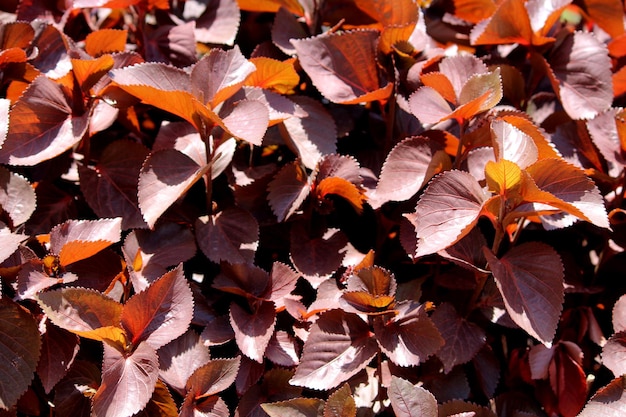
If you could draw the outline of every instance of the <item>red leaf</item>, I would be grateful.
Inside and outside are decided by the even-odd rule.
[[[155,225],[157,220],[173,203],[190,189],[193,184],[201,178],[209,170],[210,165],[200,166],[185,154],[174,149],[164,149],[150,153],[143,166],[139,178],[138,201],[145,220],[152,229]]]
[[[196,400],[202,397],[208,397],[216,394],[226,389],[234,383],[240,366],[240,357],[232,359],[215,359],[196,369],[187,381],[186,389]]]
[[[550,384],[557,398],[558,409],[563,417],[576,417],[583,407],[587,396],[587,391],[586,374],[582,367],[582,352],[578,346],[572,342],[562,341],[555,348],[554,365],[550,367]]]
[[[231,303],[230,310],[230,319],[231,325],[235,333],[235,338],[237,345],[244,355],[262,364],[265,351],[275,328],[276,322],[276,314],[273,302],[263,301],[259,305],[254,311],[250,312],[247,311],[235,303]]]
[[[422,305],[412,302],[401,302],[396,305],[397,315],[388,321],[378,320],[374,321],[374,330],[378,344],[382,350],[394,364],[405,367],[418,365],[439,350],[444,343],[444,340],[432,321],[427,315]]]
[[[159,378],[183,395],[187,394],[185,388],[187,381],[194,371],[209,362],[210,358],[210,354],[208,348],[204,345],[195,331],[189,329],[185,334],[157,350],[160,367]]]
[[[455,243],[468,233],[478,220],[482,207],[488,196],[473,176],[463,171],[447,171],[434,178],[422,195],[417,204],[415,212],[404,216],[414,225],[417,241],[417,252],[411,255],[415,258],[443,250]]]
[[[191,290],[183,274],[182,266],[181,265],[152,283],[143,291],[132,296],[125,304],[121,317],[121,322],[124,328],[128,331],[130,340],[135,346],[144,341],[155,349],[165,345],[186,332],[193,315],[193,299]]]
[[[326,34],[304,39],[290,40],[297,52],[300,63],[320,92],[328,99],[333,102],[345,104],[353,104],[376,100],[386,100],[391,92],[393,85],[380,79],[376,62],[376,44],[379,36],[377,31],[350,31],[352,32]]]
[[[204,216],[198,219],[195,224],[198,245],[204,254],[211,260],[216,263],[224,261],[234,264],[239,263],[252,263],[254,258],[259,239],[259,227],[255,218],[248,212],[239,208],[230,208],[209,217]]]
[[[578,417],[594,417],[598,416],[609,417],[622,417],[626,411],[626,380],[626,376],[622,376],[615,379],[605,386],[597,391],[587,404]]]
[[[454,366],[465,363],[473,359],[478,352],[484,345],[486,341],[486,337],[485,333],[481,327],[467,320],[459,315],[452,304],[446,302],[438,306],[432,316],[432,320],[439,331],[445,342],[444,346],[436,353],[443,363],[445,373],[450,372]]]
[[[104,356],[102,368],[102,383],[93,398],[93,414],[97,417],[130,417],[145,407],[152,396],[158,377],[159,368],[157,354],[153,347],[146,343],[140,343],[130,355],[126,356],[116,349],[106,344],[104,346]]]
[[[54,387],[65,375],[72,365],[79,350],[79,338],[76,336],[50,323],[46,323],[46,331],[42,337],[42,343],[41,356],[37,368],[37,373],[47,394],[49,394]]]
[[[137,196],[138,179],[142,164],[148,155],[148,150],[138,143],[122,140],[113,142],[105,149],[96,165],[92,168],[86,165],[79,166],[80,182],[81,190],[91,208],[99,217],[122,217],[122,230],[146,227],[146,225],[139,208]]]
[[[85,51],[90,55],[94,57],[109,53],[122,52],[125,50],[128,33],[128,30],[112,29],[100,29],[87,35],[85,39]]]
[[[377,200],[386,201],[403,201],[409,199],[420,190],[425,183],[430,180],[441,163],[440,157],[443,152],[443,147],[437,142],[419,136],[405,139],[394,147],[388,155],[382,168],[375,194]]]
[[[35,165],[59,155],[67,150],[80,141],[88,126],[88,114],[75,115],[68,98],[59,84],[44,76],[38,76],[29,86],[10,111],[10,120],[8,134],[0,150],[0,162],[15,165]]]
[[[297,223],[292,226],[290,239],[291,257],[293,263],[297,270],[309,277],[317,276],[321,277],[334,272],[340,266],[345,254],[343,250],[347,243],[347,239],[344,233],[337,229],[327,229],[322,236],[311,236],[306,232],[304,224]]]
[[[6,298],[0,298],[0,332],[2,336],[0,340],[0,356],[5,358],[0,366],[0,380],[4,382],[0,386],[0,409],[8,410],[15,405],[20,396],[24,393],[31,384],[40,354],[41,341],[36,321],[33,316],[20,306]]]
[[[429,391],[406,380],[393,375],[388,390],[388,396],[396,417],[436,417],[439,415],[437,411],[437,402],[434,396]]]
[[[51,252],[58,255],[62,266],[64,266],[90,257],[102,250],[119,241],[121,237],[121,218],[115,218],[111,219],[101,219],[90,221],[69,220],[53,228],[50,234],[50,244]]]
[[[301,362],[291,380],[291,384],[318,390],[327,390],[335,387],[363,369],[376,354],[378,350],[375,340],[371,337],[369,327],[364,321],[354,314],[346,313],[341,310],[332,310],[323,314],[312,327],[304,347]]]
[[[563,278],[563,266],[559,255],[548,245],[541,243],[524,243],[509,250],[500,260],[489,250],[485,249],[485,254],[499,290],[503,296],[506,309],[513,321],[529,334],[548,346],[553,339],[560,316],[564,299]]]
[[[589,119],[608,109],[611,105],[613,100],[613,94],[611,66],[607,48],[593,34],[580,32],[576,32],[567,36],[550,55],[548,71],[553,87],[560,97],[562,105],[569,116],[574,119]]]

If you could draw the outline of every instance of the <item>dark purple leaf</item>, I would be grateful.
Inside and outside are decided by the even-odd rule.
[[[144,56],[146,61],[168,63],[181,67],[188,66],[196,62],[196,49],[195,26],[194,22],[175,25],[146,26],[144,34],[145,50]]]
[[[296,269],[307,277],[321,277],[332,273],[340,266],[345,254],[343,250],[348,242],[344,233],[336,229],[327,229],[323,235],[318,237],[312,237],[306,231],[303,223],[295,223],[292,227],[290,236],[291,258]]]
[[[486,341],[486,336],[484,330],[479,326],[470,322],[459,315],[452,304],[446,302],[438,306],[432,316],[432,320],[446,342],[437,353],[443,364],[446,373],[451,371],[454,366],[465,363],[473,359],[478,352],[484,345]]]
[[[102,383],[93,398],[93,415],[99,417],[130,417],[145,407],[152,396],[159,375],[159,367],[157,354],[153,347],[145,343],[138,344],[132,353],[125,355],[114,348],[105,343],[102,375]]]
[[[341,310],[332,310],[323,314],[312,327],[304,347],[301,362],[291,380],[291,384],[318,390],[327,390],[335,387],[363,369],[378,352],[378,348],[375,340],[370,333],[369,326],[355,314],[346,313]]]
[[[42,336],[42,341],[41,356],[37,368],[37,373],[46,392],[49,393],[54,387],[65,375],[72,365],[77,353],[79,349],[79,340],[78,336],[72,334],[50,323],[46,323],[46,331]]]
[[[295,338],[285,331],[279,330],[274,333],[265,351],[265,357],[275,364],[284,367],[291,367],[299,365],[299,350]]]
[[[255,218],[247,211],[237,208],[229,208],[215,215],[201,217],[195,223],[197,244],[204,254],[211,260],[216,263],[224,261],[234,264],[239,263],[252,263],[259,240],[259,227]]]
[[[91,362],[78,359],[73,364],[66,376],[55,386],[54,393],[55,414],[61,417],[90,417],[91,413],[92,405],[90,396],[96,391],[100,384],[101,372],[99,366]]]
[[[237,345],[244,355],[258,362],[263,362],[264,354],[274,330],[276,322],[276,316],[274,304],[268,301],[262,301],[253,312],[249,312],[235,303],[231,303],[230,312],[230,319],[231,325],[235,333],[235,338]]]
[[[33,316],[20,306],[6,298],[1,298],[0,303],[0,332],[2,336],[0,340],[0,356],[4,358],[0,365],[0,380],[4,382],[0,386],[0,409],[9,409],[14,406],[19,398],[27,389],[30,385],[40,356],[41,341],[36,321]]]
[[[291,216],[301,205],[310,192],[310,186],[309,179],[304,169],[298,164],[294,162],[286,165],[280,170],[269,184],[267,198],[270,205],[279,222],[283,221]]]
[[[491,251],[485,249],[485,254],[499,290],[503,297],[507,312],[516,324],[543,343],[547,345],[552,342],[560,316],[564,299],[563,276],[563,267],[560,256],[549,246],[543,243],[532,242],[522,244],[511,249],[499,260]]]
[[[208,349],[202,342],[197,334],[192,330],[188,330],[186,333],[161,348],[157,351],[160,366],[159,377],[171,387],[183,395],[186,393],[185,387],[189,378],[193,373],[197,369],[209,362],[210,358],[210,354]]]

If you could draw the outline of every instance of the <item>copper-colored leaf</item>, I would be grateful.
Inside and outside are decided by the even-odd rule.
[[[127,330],[131,342],[136,345],[144,341],[149,345],[156,349],[160,348],[186,332],[193,315],[193,299],[191,290],[183,274],[182,265],[165,274],[141,292],[130,298],[126,303],[120,318],[123,327]]]
[[[71,59],[73,72],[79,84],[84,92],[88,92],[90,88],[94,86],[97,82],[113,68],[114,64],[114,60],[112,56],[108,55],[104,55],[94,59]]]
[[[52,158],[64,152],[82,139],[88,125],[88,114],[75,114],[73,109],[61,86],[45,76],[38,76],[29,86],[10,111],[10,120],[8,134],[0,150],[0,162],[15,165],[35,165]]]
[[[375,340],[370,335],[369,326],[355,314],[346,313],[341,310],[332,310],[323,314],[312,327],[304,348],[300,364],[291,380],[291,384],[319,390],[334,388],[364,368],[376,354],[378,350]]]
[[[69,220],[53,228],[50,234],[50,246],[52,253],[58,254],[62,266],[64,266],[90,257],[109,246],[119,241],[121,237],[121,218],[113,218],[109,219],[103,218],[97,220],[89,221]]]
[[[387,322],[380,320],[374,321],[374,330],[378,344],[382,350],[395,365],[402,366],[415,366],[423,362],[430,356],[436,353],[444,343],[444,340],[432,321],[427,315],[424,306],[411,301],[407,301],[396,304],[397,315]]]
[[[457,312],[452,304],[446,302],[438,306],[432,316],[432,320],[444,339],[446,344],[436,353],[443,363],[445,373],[450,372],[454,366],[468,362],[474,357],[486,342],[486,336],[484,330],[479,326],[460,316]]]
[[[462,238],[478,220],[483,204],[487,199],[487,195],[480,185],[470,174],[460,171],[448,171],[436,177],[425,190],[416,207],[415,213],[406,216],[414,226],[417,240],[417,252],[411,255],[416,258],[445,249]]]
[[[40,293],[37,298],[39,305],[53,323],[62,328],[83,337],[101,341],[109,341],[120,346],[125,346],[125,332],[120,326],[120,320],[122,312],[122,305],[97,291],[79,288],[65,288]]]
[[[298,84],[300,79],[294,67],[295,59],[289,59],[285,61],[279,61],[271,58],[263,57],[250,58],[250,61],[255,65],[256,70],[246,78],[244,85],[259,87],[266,89],[270,89],[282,94],[286,94],[294,90]]]
[[[145,343],[140,343],[132,353],[125,355],[116,349],[106,344],[104,346],[104,353],[102,377],[102,383],[93,398],[93,415],[99,417],[130,417],[145,407],[152,396],[157,382],[159,369],[157,354],[153,347]]]
[[[235,338],[237,345],[244,355],[251,359],[261,363],[263,360],[265,350],[274,331],[276,320],[276,314],[274,304],[268,301],[264,301],[259,304],[255,311],[249,312],[235,303],[231,303],[230,312],[230,319],[231,325],[235,332]]]
[[[0,332],[3,336],[0,340],[0,354],[4,359],[0,364],[0,378],[3,382],[0,386],[0,409],[7,410],[14,406],[19,398],[31,384],[40,354],[41,341],[36,321],[33,316],[20,306],[4,297],[0,301]]]
[[[454,0],[454,16],[475,24],[491,16],[496,10],[496,3],[492,0]]]
[[[100,29],[87,35],[85,39],[85,50],[90,56],[97,57],[104,54],[118,52],[123,52],[125,49],[127,36],[128,36],[127,30],[113,29]]]
[[[299,223],[293,225],[290,235],[291,258],[295,267],[306,276],[324,276],[332,273],[340,266],[345,254],[343,250],[347,243],[347,239],[344,233],[337,229],[328,229],[320,236],[310,236],[307,232],[303,224]]]
[[[357,412],[357,408],[355,400],[352,395],[350,386],[347,383],[335,391],[329,396],[324,408],[324,413],[323,417],[356,417]]]
[[[503,296],[506,309],[513,321],[528,333],[543,343],[548,345],[552,342],[561,313],[564,298],[563,279],[563,267],[560,257],[548,244],[534,242],[521,244],[509,250],[500,260],[490,251],[485,248],[485,254],[499,290]]]
[[[366,101],[381,100],[387,99],[392,89],[392,84],[384,81],[380,78],[376,64],[376,44],[378,37],[378,33],[374,31],[353,31],[340,34],[325,34],[310,38],[291,41],[296,49],[300,63],[320,92],[328,99],[336,103],[353,104]]]
[[[616,38],[624,33],[624,23],[621,17],[624,12],[623,4],[618,0],[581,0],[574,2],[581,6],[586,13],[590,16],[593,21],[612,37]]]
[[[362,191],[352,183],[342,178],[334,177],[323,178],[316,186],[315,191],[316,195],[319,200],[325,199],[330,194],[341,197],[347,201],[354,209],[360,215],[363,209],[363,204],[366,198]]]
[[[231,263],[244,263],[253,261],[259,238],[259,227],[255,218],[248,212],[239,208],[230,208],[209,217],[204,216],[196,221],[196,237],[199,247],[210,260],[217,263],[224,261]]]
[[[396,416],[399,417],[437,417],[437,402],[432,393],[425,389],[397,376],[392,376],[388,391],[389,400]]]
[[[271,417],[318,417],[322,416],[325,404],[324,400],[313,398],[294,398],[287,400],[278,402],[261,404],[262,409]]]

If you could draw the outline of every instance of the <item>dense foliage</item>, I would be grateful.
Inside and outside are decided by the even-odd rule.
[[[580,417],[626,415],[626,201],[626,38],[621,0],[244,0],[8,0],[0,8],[0,416],[268,416]]]

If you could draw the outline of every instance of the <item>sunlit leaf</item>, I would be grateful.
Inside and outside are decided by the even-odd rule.
[[[88,34],[85,39],[85,50],[90,56],[97,57],[104,54],[118,52],[122,52],[125,50],[127,37],[128,35],[127,30],[113,29],[102,29],[95,31]]]
[[[36,321],[33,316],[20,306],[4,297],[0,301],[0,331],[3,336],[0,340],[0,354],[4,359],[0,364],[0,379],[2,383],[0,387],[0,409],[7,410],[14,406],[20,397],[30,385],[40,356],[41,341]]]
[[[597,391],[593,396],[579,415],[579,417],[593,417],[601,415],[605,417],[621,417],[626,411],[626,376],[619,376],[608,384]]]
[[[353,104],[366,101],[381,100],[387,99],[392,89],[392,84],[381,80],[375,62],[378,33],[374,31],[353,31],[340,34],[326,34],[305,39],[291,40],[297,52],[299,60],[303,68],[311,78],[314,84],[326,98],[336,103]]]
[[[94,86],[97,82],[113,68],[114,64],[114,60],[112,56],[108,55],[104,55],[96,59],[71,59],[73,72],[79,84],[84,92],[88,92],[90,88]]]
[[[182,17],[187,21],[195,21],[195,37],[198,42],[213,44],[222,44],[233,45],[240,25],[240,11],[237,1],[223,0],[212,2],[194,1],[186,1],[182,12]]]
[[[260,101],[252,100],[244,100],[237,103],[231,111],[223,119],[224,126],[237,138],[245,140],[255,145],[260,146],[261,144],[269,123],[269,110],[266,105]]]
[[[433,124],[446,119],[452,112],[452,108],[448,102],[434,89],[428,86],[422,86],[410,96],[409,105],[412,113],[424,124]]]
[[[90,221],[73,220],[69,220],[53,228],[50,234],[50,247],[52,252],[58,255],[62,266],[67,265],[90,257],[109,246],[119,241],[121,237],[121,218],[113,218],[109,219],[104,218],[96,220]]]
[[[274,59],[263,57],[250,58],[250,61],[256,66],[256,71],[249,75],[243,85],[260,87],[266,89],[270,89],[282,94],[292,92],[298,84],[300,79],[294,67],[295,60],[291,59],[284,61],[279,61]]]
[[[11,110],[8,134],[0,150],[0,162],[15,165],[35,165],[52,158],[64,152],[80,141],[88,126],[88,114],[76,114],[69,99],[60,85],[45,76],[39,76],[30,85]]]
[[[552,342],[560,316],[564,299],[563,278],[563,266],[559,255],[549,246],[543,243],[534,242],[521,244],[510,249],[500,260],[490,250],[485,250],[485,254],[499,290],[502,294],[507,311],[514,322],[531,335],[546,345]]]
[[[292,163],[286,165],[280,170],[269,184],[267,198],[273,212],[276,216],[278,221],[282,221],[290,217],[301,205],[310,192],[309,183],[309,179],[303,168],[298,163]]]
[[[518,204],[521,202],[523,189],[522,188],[524,184],[522,170],[514,163],[506,159],[502,159],[497,162],[489,161],[485,167],[485,177],[490,190],[511,200]]]
[[[126,303],[120,318],[122,324],[129,334],[130,341],[135,345],[144,342],[156,349],[160,348],[186,332],[193,315],[193,299],[191,290],[183,274],[182,266],[179,266],[152,283],[143,291],[130,298]]]
[[[132,353],[125,355],[116,349],[106,344],[104,346],[104,353],[102,377],[102,383],[93,398],[93,411],[95,417],[129,417],[141,410],[148,403],[154,391],[158,377],[159,367],[157,354],[153,347],[145,343],[140,343]]]
[[[323,400],[314,398],[294,398],[287,400],[278,402],[261,404],[262,409],[271,417],[318,417],[322,416],[325,404]]]
[[[206,364],[210,359],[210,354],[208,348],[204,346],[197,333],[192,330],[188,330],[185,334],[157,350],[160,365],[159,378],[166,382],[170,386],[182,394],[186,393],[185,387],[188,379],[196,369]]]
[[[496,10],[496,3],[492,0],[454,0],[454,15],[457,17],[472,23],[477,23],[491,16]]]
[[[405,216],[414,225],[417,241],[417,252],[411,255],[415,258],[442,250],[453,244],[465,235],[477,221],[481,211],[483,203],[487,200],[487,194],[470,174],[460,171],[447,171],[435,178],[426,189],[417,204],[415,212]]]
[[[299,1],[295,0],[238,0],[239,7],[243,10],[258,12],[267,12],[276,13],[281,7],[296,15],[302,16],[303,12],[302,6]]]
[[[291,380],[292,384],[318,390],[327,390],[335,387],[355,374],[365,367],[376,354],[378,350],[376,342],[370,335],[369,326],[355,314],[346,313],[341,310],[332,310],[323,314],[312,327],[304,347],[301,362]]]
[[[580,0],[575,2],[576,4],[581,6],[586,13],[590,16],[592,20],[606,32],[614,38],[624,33],[624,23],[621,17],[624,13],[623,4],[618,0]]]
[[[266,301],[259,304],[258,308],[254,312],[249,312],[235,303],[232,303],[230,309],[230,321],[235,333],[235,338],[237,345],[244,355],[257,362],[262,363],[265,351],[272,335],[276,324],[276,314],[273,302]]]
[[[195,398],[206,397],[216,394],[228,388],[235,380],[240,364],[241,358],[237,357],[233,359],[214,359],[195,370],[188,380],[186,387],[187,391],[193,394]]]
[[[607,342],[607,344],[603,347],[602,356],[602,363],[616,375],[616,376],[626,374],[626,332],[622,331],[619,331],[612,336]]]
[[[437,402],[434,396],[429,391],[406,380],[396,376],[392,376],[388,391],[389,400],[396,416],[399,417],[438,417],[437,406]]]
[[[514,162],[518,166],[523,169],[535,162],[538,157],[538,150],[532,138],[514,126],[502,120],[496,120],[492,122],[490,127],[494,144],[494,148],[497,159],[503,159]]]
[[[319,200],[323,200],[329,195],[335,195],[343,198],[351,205],[358,214],[361,214],[363,208],[363,204],[366,198],[362,191],[346,179],[334,177],[323,178],[316,186],[315,191],[316,195]]]

